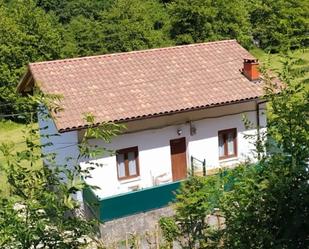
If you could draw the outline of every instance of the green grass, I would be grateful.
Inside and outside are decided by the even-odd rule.
[[[5,143],[10,142],[18,143],[19,142],[24,141],[23,136],[24,135],[23,128],[24,130],[26,126],[24,124],[20,124],[10,121],[1,121],[0,124],[0,135],[1,133],[0,139],[0,143],[5,142]],[[25,146],[21,144],[19,145],[20,146],[16,145],[17,149],[21,149]]]
[[[26,125],[22,124],[20,124],[10,121],[0,121],[0,147],[3,143],[7,144],[9,143],[14,144],[14,145],[12,153],[14,153],[22,151],[26,149],[25,139],[24,134],[25,136],[25,131]],[[3,195],[8,195],[9,191],[9,186],[8,186],[5,174],[1,168],[1,167],[0,168],[0,193]],[[0,166],[5,167],[3,154],[0,151]],[[38,162],[38,167],[40,167],[42,163]],[[24,163],[26,167],[26,162],[24,162]]]
[[[253,55],[260,60],[261,63],[265,65],[271,67],[269,68],[276,72],[281,71],[282,67],[282,61],[285,59],[279,54],[269,54],[258,48],[255,48],[250,50],[251,54]],[[301,59],[305,61],[308,65],[309,59],[309,49],[299,49],[301,50],[296,50],[292,52],[291,53],[292,57],[297,59]],[[305,77],[309,78],[309,71],[305,76]]]
[[[269,54],[258,48],[253,48],[255,49],[250,50],[251,54],[258,58],[262,65],[264,64],[266,67],[277,73],[281,71],[283,66],[282,62],[286,59],[279,54]],[[300,67],[308,67],[309,63],[309,49],[304,49],[300,50],[296,50],[290,53],[290,56],[295,59],[302,59],[304,64],[305,65],[296,65],[295,68]],[[305,74],[297,79],[298,82],[298,80],[302,80],[309,79],[309,69]],[[305,84],[305,89],[309,90],[309,84]]]

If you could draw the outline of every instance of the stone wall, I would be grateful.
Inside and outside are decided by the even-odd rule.
[[[158,209],[154,210],[129,216],[110,221],[105,222],[104,224],[100,224],[99,228],[101,237],[103,241],[107,244],[117,241],[126,240],[126,235],[131,234],[145,234],[146,231],[154,231],[157,225],[160,218],[164,216],[173,216],[174,212],[171,207],[165,207]]]
[[[162,208],[121,218],[105,222],[104,224],[100,223],[99,228],[99,233],[102,243],[106,248],[123,249],[131,248],[132,243],[131,239],[136,240],[137,244],[134,248],[143,249],[158,249],[163,240],[163,237],[158,225],[159,218],[175,215],[172,206]],[[225,228],[225,219],[220,214],[220,210],[215,210],[215,214],[206,216],[207,223],[216,229]],[[93,217],[90,210],[86,204],[85,211],[86,217]],[[179,249],[181,248],[178,243],[174,242],[173,245],[173,249]]]

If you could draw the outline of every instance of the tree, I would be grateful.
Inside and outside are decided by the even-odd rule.
[[[169,20],[168,16],[164,10],[163,5],[155,0],[132,0],[128,1],[124,0],[116,0],[111,8],[101,13],[101,21],[105,38],[105,45],[108,51],[111,52],[129,51],[166,46],[172,43],[168,36],[169,26]]]
[[[210,238],[212,238],[212,229],[207,223],[207,219],[208,215],[213,214],[214,210],[218,207],[219,201],[222,194],[222,182],[219,176],[210,176],[206,178],[202,177],[192,177],[187,181],[182,184],[180,190],[176,196],[176,200],[174,208],[176,213],[173,217],[165,217],[160,219],[160,226],[163,232],[165,240],[170,243],[176,241],[184,248],[192,249],[197,247],[202,248],[206,247]]]
[[[171,32],[172,38],[175,39],[177,44],[181,44],[228,39],[236,39],[243,45],[247,47],[251,44],[250,24],[248,12],[244,1],[230,1],[222,0],[218,1],[206,0],[202,1],[196,0],[191,1],[185,0],[176,0],[167,5],[171,18],[172,27]]]
[[[56,59],[69,56],[75,53],[68,50],[64,51],[64,49],[69,47],[63,40],[61,30],[57,22],[53,15],[46,14],[43,10],[35,6],[34,2],[30,0],[24,1],[14,1],[6,3],[0,0],[0,17],[1,21],[0,30],[0,54],[1,58],[0,63],[0,109],[1,115],[9,115],[16,120],[20,116],[15,113],[24,113],[33,112],[33,107],[29,101],[18,97],[15,90],[18,82],[25,70],[25,66],[30,62]]]
[[[59,19],[60,23],[66,24],[70,22],[74,17],[81,16],[85,17],[87,19],[96,19],[99,17],[99,13],[104,10],[109,8],[115,0],[106,0],[102,1],[98,0],[92,1],[94,0],[37,0],[37,5],[43,9],[47,12],[51,12],[55,14]]]
[[[232,191],[226,193],[221,201],[220,207],[226,218],[226,228],[222,231],[223,248],[305,248],[309,247],[308,235],[305,231],[309,230],[309,197],[308,183],[309,179],[308,166],[309,144],[309,117],[308,90],[303,82],[295,77],[295,73],[303,72],[301,68],[293,69],[293,64],[300,62],[293,60],[289,59],[284,63],[284,68],[280,76],[284,84],[278,96],[278,89],[272,85],[270,77],[265,80],[270,83],[266,93],[269,101],[269,115],[267,136],[272,138],[276,143],[270,145],[276,147],[276,151],[268,146],[268,153],[264,156],[255,170],[244,168],[244,172],[252,172],[240,178]]]
[[[32,124],[28,124],[24,137],[27,148],[19,152],[14,151],[14,144],[4,144],[0,145],[0,151],[5,159],[1,162],[0,169],[6,173],[11,191],[10,196],[4,196],[0,195],[0,248],[9,248],[80,248],[92,241],[91,237],[95,235],[94,221],[88,221],[77,215],[75,211],[80,207],[80,203],[71,197],[86,186],[85,182],[81,178],[81,174],[86,178],[89,174],[91,169],[81,170],[79,164],[79,160],[88,160],[92,157],[104,152],[103,148],[97,148],[88,143],[88,138],[98,138],[109,141],[112,136],[117,134],[122,127],[118,125],[107,123],[95,128],[88,129],[79,147],[80,153],[79,157],[74,159],[69,158],[58,166],[54,160],[56,152],[41,155],[41,147],[51,146],[47,143],[41,145],[37,142],[38,138],[38,129]],[[39,97],[34,97],[32,101],[40,101],[44,99],[44,104],[50,96],[42,95]],[[88,115],[86,119],[90,126],[94,126],[94,116]],[[43,161],[48,164],[48,167],[41,165]],[[59,107],[55,106],[51,109],[57,110]],[[45,136],[52,136],[56,134],[49,134]],[[59,99],[53,95],[54,100]],[[45,109],[43,109],[41,114],[45,113]],[[48,127],[43,127],[40,129],[45,129]]]
[[[273,84],[273,79],[265,73],[265,81],[267,82],[266,97],[269,101],[267,133],[260,136],[261,140],[257,144],[264,143],[267,151],[260,151],[261,159],[257,164],[245,164],[217,176],[224,187],[215,191],[211,191],[216,184],[210,181],[190,181],[186,188],[181,188],[180,194],[181,198],[177,198],[176,209],[176,215],[171,219],[163,220],[163,230],[166,237],[171,240],[179,238],[195,238],[193,246],[186,245],[182,248],[195,248],[196,243],[206,242],[202,248],[226,248],[230,249],[261,248],[309,248],[308,232],[309,226],[309,172],[308,168],[309,156],[309,90],[306,83],[309,79],[302,80],[307,67],[299,66],[305,62],[298,60],[293,60],[286,55],[287,60],[280,75],[282,81],[279,92],[278,86]],[[212,213],[214,207],[218,207],[225,218],[225,228],[211,231],[206,223],[201,224],[205,215]],[[197,230],[194,226],[188,226],[193,222],[197,224],[191,216],[196,217],[201,227]],[[195,236],[198,230],[206,232],[200,233],[200,237]],[[181,221],[189,221],[185,227]],[[208,204],[211,208],[204,209]],[[214,202],[215,206],[211,206]]]
[[[78,16],[72,18],[69,24],[64,27],[69,36],[73,39],[73,43],[76,47],[76,54],[79,56],[88,56],[96,54],[103,54],[107,52],[106,45],[104,39],[105,37],[102,29],[102,24],[97,21],[92,19],[88,19],[82,16]]]
[[[276,52],[291,48],[293,49],[308,46],[308,38],[307,34],[308,26],[308,21],[309,5],[307,0],[259,0],[255,0],[248,3],[248,10],[250,14],[250,19],[252,26],[254,39],[258,42],[259,46],[264,49],[269,51]]]

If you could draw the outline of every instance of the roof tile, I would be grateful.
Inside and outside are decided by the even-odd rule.
[[[263,93],[261,84],[252,82],[243,76],[239,71],[242,67],[244,58],[253,58],[251,54],[242,47],[234,40],[212,42],[132,52],[52,61],[35,63],[31,63],[29,67],[33,77],[39,84],[42,91],[48,93],[63,94],[62,104],[65,111],[55,115],[55,121],[58,129],[62,131],[86,125],[83,119],[84,113],[91,112],[96,116],[98,122],[126,120],[158,114],[198,108],[222,103],[231,102],[260,97]]]

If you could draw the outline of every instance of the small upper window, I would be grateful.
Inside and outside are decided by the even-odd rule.
[[[122,180],[125,179],[133,178],[139,176],[138,154],[138,147],[130,147],[132,148],[121,149],[123,150],[118,150],[116,153],[117,165],[118,179]]]
[[[234,129],[222,130],[218,132],[219,146],[219,159],[223,159],[237,156],[237,132],[236,128],[232,128]]]

